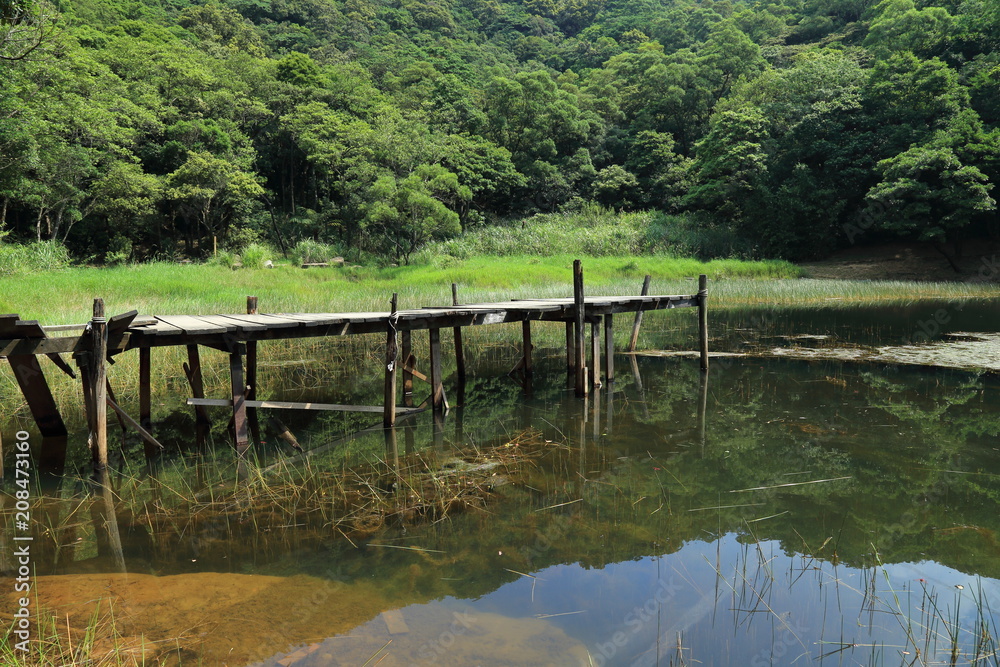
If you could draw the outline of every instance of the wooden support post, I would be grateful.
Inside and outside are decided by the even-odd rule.
[[[409,369],[415,367],[415,359],[412,354],[412,332],[408,330],[401,331],[401,340],[402,344],[401,357],[403,364],[403,393],[404,403],[407,407],[412,406],[413,384],[413,374]]]
[[[235,446],[239,462],[242,463],[249,446],[249,440],[246,399],[246,387],[244,375],[242,344],[237,344],[235,348],[230,354],[230,367],[232,394],[233,423]]]
[[[707,301],[707,276],[702,273],[699,278],[698,306],[699,328],[699,344],[700,350],[701,370],[707,371],[709,367],[708,338]]]
[[[248,400],[256,400],[257,394],[257,341],[246,341],[246,375],[247,389],[246,396]],[[256,408],[248,408],[247,415],[250,435],[253,443],[259,444],[261,440],[261,434],[258,414]],[[258,298],[254,296],[247,296],[246,309],[248,315],[256,315],[258,311]]]
[[[440,329],[432,327],[429,331],[430,363],[430,376],[432,391],[432,405],[435,412],[443,411],[444,405],[444,394],[441,362]]]
[[[590,380],[591,385],[595,388],[599,388],[602,386],[601,375],[601,329],[599,320],[595,320],[591,322],[591,357]]]
[[[138,349],[139,359],[139,376],[138,380],[139,386],[139,426],[148,433],[152,433],[151,412],[151,351],[149,347],[142,347]],[[153,459],[160,450],[144,439],[144,452],[147,462]]]
[[[634,352],[636,347],[639,333],[643,317],[643,311],[639,309],[636,313],[630,341],[626,351],[630,352]],[[647,274],[644,279],[643,286],[641,292],[641,296],[647,296],[649,289],[651,280],[651,276]]]
[[[575,385],[575,344],[574,321],[566,321],[566,342],[567,358],[566,362],[567,380],[567,387],[572,389]]]
[[[105,315],[105,305],[102,299],[97,298],[93,304],[93,318],[91,322],[92,343],[91,376],[93,399],[94,423],[94,436],[92,442],[92,459],[96,475],[101,479],[106,470],[108,462],[107,437],[107,385],[106,362],[108,337],[107,336],[107,321]]]
[[[577,396],[586,396],[588,391],[586,379],[585,356],[585,334],[584,291],[582,261],[577,259],[574,263],[574,295],[575,315],[574,332],[575,340],[574,344],[575,356],[575,390]]]
[[[592,430],[592,438],[595,443],[599,442],[601,433],[601,391],[594,391],[591,397],[592,405],[592,414],[591,418]]]
[[[33,355],[9,355],[8,361],[34,420],[42,436],[38,467],[40,471],[56,479],[62,476],[65,467],[68,432],[45,378],[37,357]],[[89,379],[85,372],[81,372],[85,386]],[[77,362],[82,364],[85,357],[79,357]],[[85,400],[88,395],[85,389]]]
[[[606,374],[606,383],[611,385],[614,381],[614,351],[613,328],[613,314],[609,313],[604,316],[604,334],[605,352]]]
[[[397,311],[397,293],[393,293],[391,301],[391,313],[387,323],[386,346],[386,365],[384,385],[383,426],[389,429],[395,425],[396,417],[396,381],[398,352],[395,323],[395,318]]]
[[[189,383],[193,398],[198,399],[205,398],[199,351],[197,344],[187,345],[188,363],[182,366]],[[203,406],[195,405],[196,434],[196,446],[199,453],[203,452],[205,443],[211,427],[211,421],[207,409]]]
[[[523,370],[526,377],[529,377],[533,375],[532,353],[533,349],[531,333],[531,323],[529,319],[522,322],[523,355],[524,361]]]
[[[466,379],[466,373],[463,348],[462,331],[462,327],[454,327],[453,332],[454,336],[455,348],[457,371],[457,375],[459,383],[464,383]],[[459,303],[457,295],[457,285],[452,282],[453,305],[458,307]]]

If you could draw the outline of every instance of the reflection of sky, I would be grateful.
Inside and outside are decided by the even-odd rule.
[[[814,664],[859,665],[909,663],[919,649],[925,660],[946,659],[951,649],[943,617],[951,622],[960,599],[961,628],[976,628],[978,590],[994,607],[1000,598],[1000,581],[975,578],[934,562],[906,563],[865,570],[839,566],[800,555],[785,555],[776,541],[744,544],[732,533],[715,542],[691,542],[673,554],[587,568],[577,564],[561,564],[531,573],[476,600],[446,599],[405,608],[402,613],[411,620],[411,631],[424,638],[447,633],[447,622],[459,611],[483,619],[517,619],[544,620],[586,648],[594,665],[648,666],[678,662],[678,653],[689,665],[801,665]],[[378,634],[383,626],[376,620],[361,628],[360,635]],[[962,633],[963,648],[971,648],[972,634]],[[935,597],[933,606],[924,591]],[[512,647],[520,640],[511,636]]]

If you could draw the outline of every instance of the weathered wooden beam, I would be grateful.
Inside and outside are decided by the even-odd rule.
[[[585,318],[583,271],[581,260],[577,259],[573,263],[574,279],[574,331],[575,341],[574,345],[575,351],[575,391],[577,396],[587,396],[588,389],[586,380],[585,355],[585,332],[584,328]]]
[[[590,381],[591,385],[595,388],[599,388],[602,386],[601,375],[601,330],[599,320],[593,320],[590,325],[591,331],[591,358]]]
[[[246,373],[247,391],[246,396],[249,401],[257,398],[257,341],[247,341],[246,346]],[[248,408],[247,412],[248,426],[252,442],[259,444],[261,440],[260,431],[260,426],[256,409]],[[246,296],[246,311],[248,315],[256,315],[258,311],[258,296]]]
[[[415,357],[411,354],[402,368],[405,374],[409,374],[411,378],[415,378],[427,383],[430,383],[429,378],[421,372],[417,371],[413,364],[415,364]],[[411,380],[411,389],[410,393],[412,394],[412,379]]]
[[[287,409],[313,411],[338,411],[349,412],[382,413],[384,410],[383,406],[370,406],[283,401],[267,400],[245,400],[246,408],[272,409]],[[233,401],[229,399],[195,398],[190,398],[185,400],[187,405],[202,407],[225,407],[229,408],[233,406]],[[403,406],[396,406],[397,414],[416,412],[419,409]]]
[[[279,419],[273,415],[268,415],[267,422],[278,438],[284,441],[294,449],[300,452],[304,451],[297,439],[284,423]]]
[[[524,360],[524,364],[523,368],[526,378],[530,378],[533,374],[532,353],[533,347],[531,333],[531,324],[529,319],[522,322],[522,353]]]
[[[390,316],[386,321],[386,356],[385,360],[386,366],[384,384],[383,411],[383,426],[389,428],[394,426],[396,419],[396,381],[398,352],[395,325],[393,316],[397,313],[397,293],[393,293],[391,301],[391,311]]]
[[[93,304],[93,317],[91,321],[91,332],[93,347],[91,362],[94,420],[94,432],[92,456],[95,472],[101,476],[107,468],[108,461],[107,438],[107,376],[106,372],[107,356],[107,323],[103,299],[97,298]]]
[[[572,375],[574,374],[575,364],[575,349],[574,351],[575,342],[574,325],[572,321],[567,321],[565,325],[566,329],[566,366],[567,374]]]
[[[440,329],[436,328],[431,328],[429,332],[430,364],[430,373],[432,392],[432,406],[434,411],[438,412],[444,409],[445,404],[442,373],[441,360]]]
[[[241,461],[249,448],[249,437],[246,410],[246,388],[243,363],[243,351],[238,344],[236,349],[230,353],[230,368],[232,395],[233,423],[236,453]]]
[[[614,351],[613,328],[613,314],[609,313],[604,316],[604,340],[605,346],[606,382],[611,385],[614,381],[615,370],[614,365]]]
[[[144,428],[124,411],[111,396],[107,396],[106,399],[107,406],[111,407],[122,421],[134,429],[148,446],[160,451],[164,449],[163,445],[157,441],[153,435],[148,430]]]
[[[627,349],[628,352],[634,352],[635,350],[643,317],[643,310],[637,310],[629,343]],[[644,280],[641,292],[641,296],[647,296],[649,289],[651,280],[651,276],[647,274],[644,279]]]
[[[699,338],[700,362],[701,370],[707,371],[709,367],[708,334],[707,305],[708,294],[707,291],[707,276],[702,273],[699,277],[698,305],[699,327]]]
[[[404,402],[412,402],[414,372],[416,363],[415,358],[412,353],[412,332],[408,330],[401,331],[401,356],[403,360],[403,390]]]
[[[48,385],[38,359],[33,355],[10,355],[8,361],[14,373],[15,379],[27,403],[33,418],[43,437],[65,437],[68,432]]]
[[[204,389],[199,350],[197,345],[187,345],[188,363],[183,366],[194,399],[204,399]],[[203,451],[211,426],[211,421],[207,411],[201,406],[195,406],[196,436],[196,445],[199,452]]]
[[[463,335],[461,326],[454,326],[453,331],[456,358],[457,376],[460,383],[466,382],[466,372],[463,345]],[[459,303],[457,293],[457,284],[452,282],[452,289],[453,305],[458,307]]]
[[[139,375],[138,379],[139,407],[139,424],[146,433],[152,433],[151,410],[151,348],[140,348],[138,352],[139,356]],[[158,451],[150,442],[145,440],[144,452],[147,462],[155,457]]]

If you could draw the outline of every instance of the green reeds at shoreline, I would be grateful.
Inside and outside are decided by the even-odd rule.
[[[261,312],[346,312],[387,310],[392,293],[398,292],[400,309],[451,304],[451,283],[458,284],[459,300],[466,303],[533,297],[563,297],[572,295],[572,256],[476,257],[461,261],[447,256],[425,265],[382,268],[357,266],[304,269],[281,262],[273,269],[229,269],[218,265],[158,263],[100,268],[80,267],[22,275],[0,280],[0,310],[48,324],[79,323],[89,320],[93,298],[103,297],[111,314],[135,309],[144,314],[205,314],[242,311],[247,295],[258,296]],[[639,293],[644,274],[652,275],[652,294],[689,294],[697,291],[696,275],[707,273],[712,307],[797,305],[838,306],[877,301],[909,301],[925,298],[987,298],[1000,296],[1000,286],[988,284],[887,281],[798,280],[803,271],[786,261],[698,260],[660,256],[584,257],[586,292],[595,295],[633,295]]]

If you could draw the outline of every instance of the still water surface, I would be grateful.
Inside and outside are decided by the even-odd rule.
[[[1000,387],[996,374],[973,370],[751,356],[715,360],[706,379],[693,359],[619,355],[616,382],[583,401],[567,392],[562,351],[539,350],[531,395],[504,375],[517,351],[503,346],[474,354],[466,390],[443,421],[422,412],[398,430],[395,451],[380,431],[354,437],[311,460],[311,469],[327,472],[366,462],[384,470],[383,497],[400,495],[390,463],[413,464],[428,485],[466,480],[476,498],[443,510],[372,522],[333,522],[300,495],[277,492],[285,508],[267,512],[224,502],[233,485],[197,484],[191,456],[183,459],[190,489],[153,492],[150,480],[122,478],[117,509],[128,575],[111,574],[113,562],[68,483],[49,507],[37,568],[40,600],[78,612],[79,599],[108,594],[117,599],[123,640],[161,642],[148,652],[169,664],[244,665],[800,665],[995,664],[1000,610]],[[896,345],[953,331],[998,332],[1000,303],[926,303],[915,307],[713,313],[714,349],[746,352],[799,345],[797,334],[829,335],[840,344]],[[343,403],[345,382],[355,403],[373,402],[378,385],[344,367],[336,392],[313,386],[312,399]],[[343,417],[322,416],[299,422],[287,417],[299,437],[332,438]],[[690,343],[690,330],[657,316],[647,336]],[[495,468],[464,469],[500,460],[515,447],[532,455]],[[160,415],[183,438],[187,414]],[[309,372],[307,359],[278,371],[277,377]],[[179,485],[176,462],[160,474],[164,486]],[[282,391],[273,381],[269,398],[298,400],[297,390]],[[197,496],[200,502],[178,503],[161,498]],[[217,494],[222,502],[204,504],[206,493]]]

